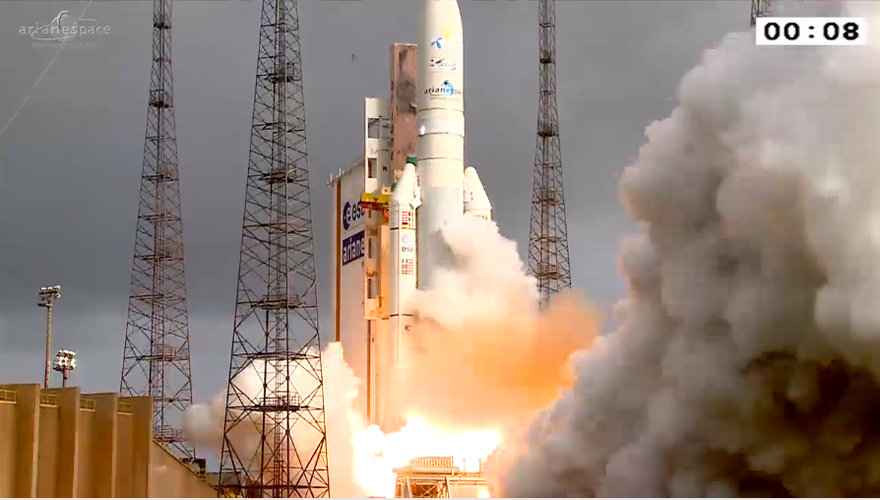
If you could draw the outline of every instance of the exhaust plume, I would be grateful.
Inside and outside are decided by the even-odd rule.
[[[406,465],[417,456],[453,456],[457,466],[473,471],[497,446],[504,432],[523,424],[534,411],[550,403],[574,380],[568,357],[591,344],[598,329],[598,316],[575,294],[562,295],[547,311],[538,312],[535,281],[525,274],[513,242],[502,237],[494,223],[463,216],[442,231],[454,263],[440,277],[437,288],[417,293],[413,306],[420,319],[404,345],[408,352],[393,384],[404,426],[396,432],[385,433],[376,426],[367,426],[362,416],[352,409],[360,382],[343,359],[341,343],[331,343],[322,353],[331,491],[333,497],[394,496],[394,468]],[[225,389],[209,403],[194,405],[185,414],[187,435],[198,447],[219,452],[223,431],[226,396]],[[252,398],[261,393],[262,365],[244,370],[234,383]],[[239,449],[258,445],[258,426],[240,425],[233,436]],[[293,380],[298,390],[307,390],[302,385],[313,381]],[[297,435],[296,440],[311,438]]]
[[[876,37],[865,47],[755,47],[753,33],[730,34],[683,79],[677,92],[678,105],[669,118],[649,125],[638,159],[624,171],[619,192],[633,216],[644,224],[644,234],[625,242],[619,264],[629,283],[629,297],[620,304],[621,327],[575,358],[576,382],[564,396],[538,415],[521,441],[502,450],[495,492],[510,497],[663,496],[878,496],[880,487],[880,208],[880,41]],[[867,16],[869,26],[880,26],[876,8],[866,4],[849,4],[844,15]]]
[[[439,274],[434,289],[416,291],[409,305],[419,318],[411,334],[403,343],[402,364],[395,376],[396,395],[400,415],[418,414],[441,426],[466,429],[495,428],[506,429],[523,423],[537,410],[560,396],[563,388],[570,386],[574,378],[569,361],[571,354],[590,345],[598,332],[598,314],[576,293],[563,294],[545,311],[538,311],[536,280],[525,272],[514,242],[503,237],[494,222],[463,215],[443,228],[441,234],[455,263]]]

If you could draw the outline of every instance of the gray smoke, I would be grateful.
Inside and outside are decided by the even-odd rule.
[[[569,392],[538,416],[520,443],[510,444],[498,458],[501,464],[494,493],[506,496],[565,497],[592,496],[880,496],[880,178],[880,36],[866,47],[755,47],[752,33],[730,34],[684,78],[677,93],[678,105],[669,118],[649,125],[637,162],[626,168],[620,184],[621,196],[634,217],[643,223],[643,233],[625,243],[619,264],[629,283],[629,297],[620,304],[621,327],[575,358],[577,380]],[[880,26],[879,5],[846,5],[849,15],[869,16],[868,26]]]

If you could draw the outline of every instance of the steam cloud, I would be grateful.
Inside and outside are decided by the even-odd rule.
[[[506,496],[566,497],[589,496],[878,496],[880,488],[880,196],[880,38],[865,47],[755,47],[752,33],[728,35],[679,85],[678,106],[669,118],[649,125],[638,160],[623,172],[620,194],[634,217],[644,224],[644,233],[625,243],[619,264],[629,283],[629,298],[620,304],[621,328],[597,341],[595,349],[576,355],[576,382],[570,391],[538,416],[521,442],[506,448],[496,492]],[[847,5],[848,15],[867,16],[869,26],[880,26],[876,8],[869,4]]]
[[[433,289],[416,291],[409,306],[420,317],[410,337],[404,340],[400,371],[395,376],[396,393],[401,414],[415,413],[429,417],[432,423],[455,428],[495,428],[507,430],[524,423],[536,411],[556,399],[574,380],[569,361],[571,354],[592,344],[598,332],[598,314],[576,293],[565,294],[546,311],[538,311],[536,281],[525,272],[514,242],[503,237],[494,222],[463,215],[443,228],[441,237],[451,251],[455,265],[442,271]]]
[[[486,457],[497,445],[502,433],[523,425],[536,410],[552,402],[574,380],[569,360],[572,353],[591,345],[598,328],[598,317],[575,293],[562,297],[548,311],[538,312],[534,279],[526,275],[513,242],[501,236],[495,223],[464,216],[445,228],[442,235],[455,263],[442,274],[436,289],[417,292],[411,306],[421,317],[404,344],[403,363],[392,384],[405,424],[399,431],[385,434],[377,426],[367,426],[362,416],[352,409],[360,382],[343,359],[341,344],[331,342],[322,354],[331,493],[335,497],[394,496],[395,467],[405,466],[415,456],[452,456],[465,460],[457,464],[471,470],[474,461]],[[185,413],[186,434],[198,447],[219,453],[222,437],[226,394],[225,389],[207,404],[196,404]],[[261,393],[262,365],[256,364],[239,375],[236,385],[253,397]],[[259,439],[258,426],[240,425],[232,436],[237,448],[255,449]],[[313,381],[294,379],[295,386],[304,393]],[[316,436],[301,436],[294,427],[296,441],[313,441]]]

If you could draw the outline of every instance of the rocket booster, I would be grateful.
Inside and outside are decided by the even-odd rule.
[[[441,227],[464,212],[464,144],[465,130],[464,101],[463,32],[460,12],[457,0],[424,0],[419,51],[419,85],[417,121],[418,181],[421,191],[422,205],[418,212],[418,288],[423,289],[432,286],[437,268],[444,263],[445,252],[439,233]]]

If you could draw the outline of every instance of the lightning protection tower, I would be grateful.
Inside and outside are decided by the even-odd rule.
[[[128,313],[120,391],[123,396],[152,396],[154,403],[154,437],[180,458],[194,458],[194,450],[185,440],[182,430],[183,412],[192,402],[188,323],[185,286],[183,233],[180,203],[172,79],[171,46],[171,0],[153,0],[152,61],[145,142]]]
[[[759,17],[765,16],[769,13],[772,6],[773,0],[751,0],[750,19],[750,26],[754,27],[756,24],[756,19]]]
[[[236,305],[234,320],[220,471],[225,490],[249,497],[329,497],[329,478],[313,242],[298,13],[296,0],[263,0],[261,16],[249,162],[247,176]]]
[[[562,289],[571,287],[570,268],[560,146],[559,125],[556,98],[555,0],[539,0],[539,107],[537,123],[537,142],[534,166],[529,245],[529,272],[538,279],[541,308],[546,307],[550,297]]]

